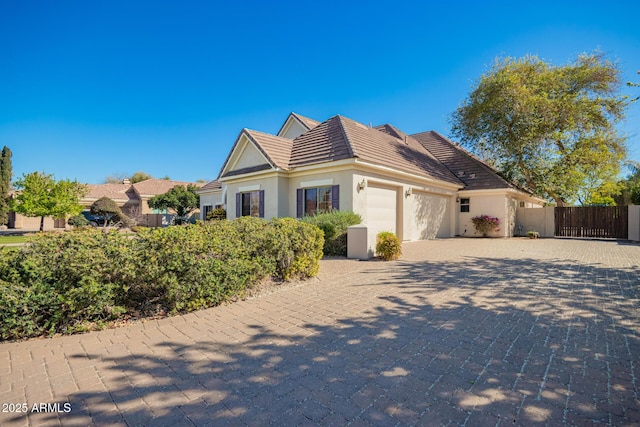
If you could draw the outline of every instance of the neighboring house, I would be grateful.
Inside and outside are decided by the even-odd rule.
[[[198,183],[157,179],[150,179],[133,184],[126,179],[121,183],[95,184],[87,184],[88,192],[79,202],[88,210],[95,201],[103,197],[107,197],[115,201],[126,215],[134,218],[143,224],[157,226],[167,223],[166,218],[156,218],[151,214],[167,214],[167,212],[157,212],[149,207],[148,200],[153,196],[165,193],[175,186],[180,185],[194,185],[200,187],[205,184]],[[40,218],[27,217],[17,213],[12,212],[10,216],[9,228],[24,229],[39,229]],[[45,221],[45,229],[60,228],[66,228],[66,219],[55,219],[47,217]],[[199,211],[193,214],[199,216]]]
[[[287,216],[299,217],[333,209],[354,211],[361,215],[368,231],[370,247],[378,231],[393,231],[405,241],[474,235],[470,217],[483,214],[499,217],[502,225],[496,236],[512,236],[515,229],[515,207],[543,206],[544,201],[517,187],[500,177],[495,170],[436,132],[431,131],[409,136],[389,124],[372,128],[337,114],[323,123],[291,113],[276,135],[245,129],[241,131],[221,169],[217,183],[209,183],[212,195],[219,190],[220,201],[225,202],[228,218],[250,215],[266,218]]]
[[[124,180],[123,183],[93,184],[87,184],[88,190],[87,194],[79,201],[88,210],[94,202],[103,197],[111,199],[120,207],[124,214],[130,216],[140,211],[140,199],[128,180]]]
[[[187,182],[161,179],[150,179],[138,182],[132,185],[132,187],[140,200],[141,214],[162,213],[168,213],[166,212],[159,212],[149,207],[148,200],[153,197],[165,193],[174,187],[179,185],[184,186],[193,185],[199,187],[204,186],[204,183]]]

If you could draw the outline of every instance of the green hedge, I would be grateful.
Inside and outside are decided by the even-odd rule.
[[[331,211],[331,212],[319,214],[302,218],[303,222],[315,225],[323,231],[324,235],[324,244],[323,251],[324,255],[330,256],[334,255],[343,256],[347,256],[347,227],[359,224],[363,221],[359,214],[348,211]]]
[[[288,218],[266,221],[254,218],[242,218],[234,221],[223,220],[210,223],[159,229],[141,229],[136,237],[93,229],[86,229],[69,232],[39,235],[30,245],[17,249],[0,251],[0,341],[58,333],[71,333],[104,327],[110,321],[126,316],[140,316],[184,312],[216,305],[242,295],[249,288],[267,276],[287,279],[295,277],[310,277],[317,274],[323,246],[322,233],[317,227]]]

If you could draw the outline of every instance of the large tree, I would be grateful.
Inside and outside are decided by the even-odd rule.
[[[83,209],[78,200],[86,194],[86,187],[76,181],[64,180],[56,181],[52,175],[36,172],[24,175],[16,181],[15,186],[17,194],[13,202],[13,209],[18,212],[30,217],[40,217],[40,231],[44,231],[44,217],[52,217],[57,219],[79,214]]]
[[[112,175],[106,177],[104,181],[105,184],[113,183],[120,184],[124,182],[127,178],[132,184],[139,182],[149,179],[153,179],[153,176],[143,171],[138,171],[131,175],[132,176],[127,176],[127,174],[121,173],[116,174]]]
[[[620,71],[616,65],[597,53],[580,55],[575,62],[564,66],[553,66],[532,55],[519,59],[497,59],[492,68],[479,79],[469,96],[451,116],[452,132],[464,144],[504,174],[506,178],[527,187],[539,196],[554,200],[558,206],[574,202],[587,187],[602,189],[615,182],[626,153],[624,141],[614,126],[623,118],[628,99],[619,94]]]
[[[186,186],[178,185],[172,188],[164,194],[157,195],[148,200],[148,205],[153,209],[165,210],[166,209],[172,209],[177,215],[179,222],[184,221],[189,214],[194,210],[199,208],[200,199],[197,193],[198,187],[192,184]]]
[[[8,216],[10,208],[9,205],[9,192],[11,188],[12,168],[11,158],[12,154],[10,149],[5,145],[0,153],[0,225],[5,224],[8,220]]]

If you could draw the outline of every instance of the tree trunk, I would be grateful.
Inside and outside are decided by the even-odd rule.
[[[40,232],[43,232],[44,230],[44,221],[45,217],[43,216],[41,217],[40,226]]]

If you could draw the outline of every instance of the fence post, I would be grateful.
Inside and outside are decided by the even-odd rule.
[[[640,241],[640,206],[636,205],[629,205],[628,208],[628,240],[635,241]]]

